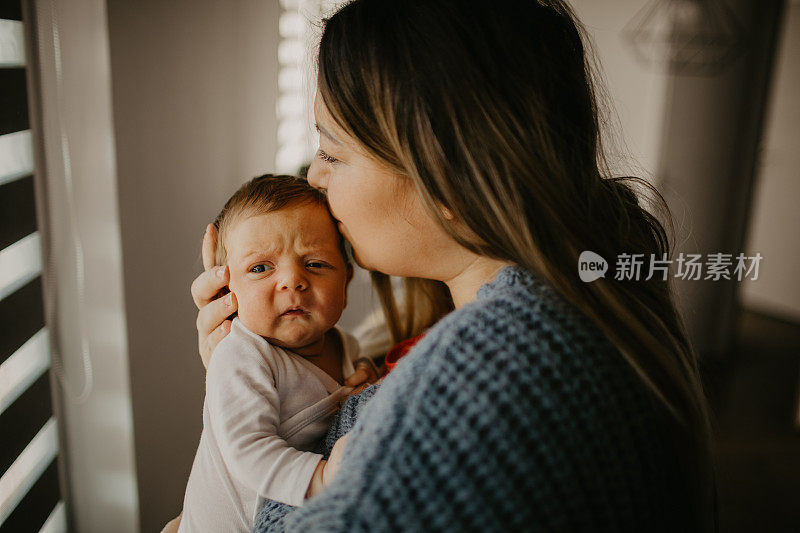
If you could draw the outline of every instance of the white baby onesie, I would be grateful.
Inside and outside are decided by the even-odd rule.
[[[352,389],[340,385],[325,372],[301,356],[272,345],[245,327],[236,317],[230,331],[213,352],[206,376],[206,395],[203,411],[203,430],[187,486],[179,532],[210,532],[252,531],[256,513],[266,498],[297,506],[302,504],[313,473],[322,456],[311,451],[323,436],[340,403]],[[358,358],[359,347],[356,338],[336,328],[343,345],[342,371],[345,378],[354,372],[353,361]]]

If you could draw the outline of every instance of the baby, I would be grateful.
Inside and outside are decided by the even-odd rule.
[[[215,222],[218,230],[217,265],[227,265],[230,272],[229,288],[238,301],[238,312],[227,335],[214,350],[207,371],[202,434],[186,490],[179,532],[252,531],[255,516],[266,498],[297,506],[322,487],[326,462],[312,450],[326,432],[331,418],[353,387],[343,386],[344,380],[354,375],[354,366],[359,350],[355,338],[335,327],[346,304],[346,291],[353,274],[342,239],[326,206],[324,195],[298,177],[265,175],[251,180],[232,196]]]

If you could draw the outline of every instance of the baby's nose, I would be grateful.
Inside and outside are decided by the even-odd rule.
[[[290,289],[299,290],[304,290],[308,287],[307,286],[304,281],[299,281],[295,283],[285,283],[281,284],[281,290],[286,290]]]
[[[296,290],[300,291],[308,289],[308,284],[305,277],[294,271],[285,274],[280,280],[279,287],[282,290]]]

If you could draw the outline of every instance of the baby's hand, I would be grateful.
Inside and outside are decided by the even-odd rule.
[[[354,387],[353,391],[349,394],[352,396],[358,394],[372,384],[378,381],[383,373],[374,364],[370,359],[363,357],[355,361],[355,372],[345,380],[345,386]]]

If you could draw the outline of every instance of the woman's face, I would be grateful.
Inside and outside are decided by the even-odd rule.
[[[332,118],[318,93],[315,100],[315,116],[320,136],[320,148],[308,172],[308,180],[314,187],[326,189],[331,213],[338,221],[341,232],[352,244],[356,261],[363,267],[392,275],[446,279],[448,267],[441,256],[451,247],[458,246],[426,211],[419,196],[410,181],[366,153],[359,143],[338,126]]]

